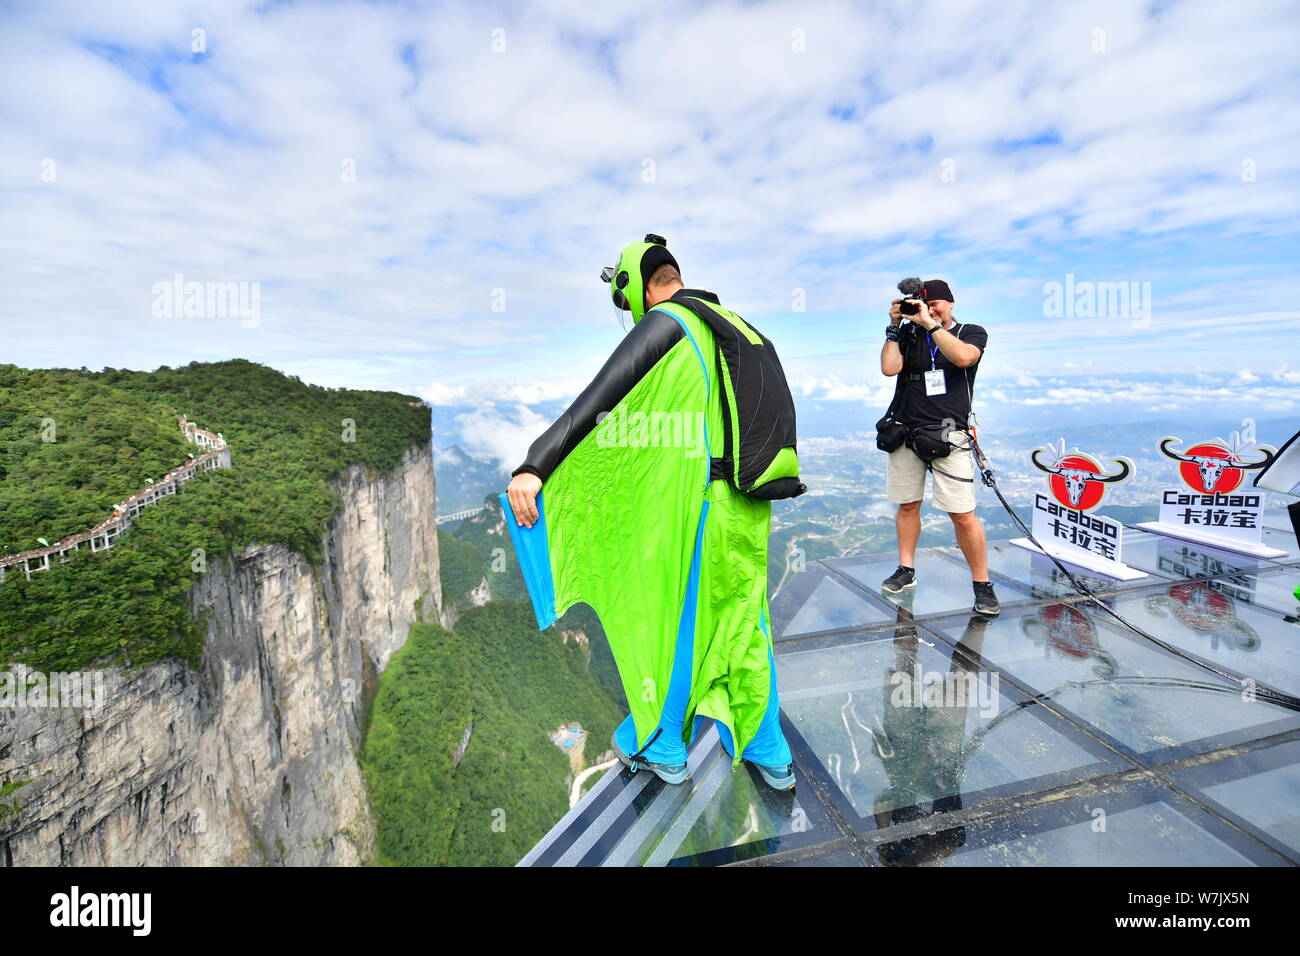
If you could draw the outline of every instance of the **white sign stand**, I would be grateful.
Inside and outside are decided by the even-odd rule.
[[[1127,581],[1148,577],[1147,573],[1125,564],[1121,561],[1106,558],[1085,549],[1073,546],[1067,543],[1057,543],[1035,526],[1034,531],[1036,538],[1045,543],[1045,548],[1040,548],[1027,538],[1019,538],[1011,539],[1010,543],[1035,553],[1048,555],[1092,574]],[[1036,510],[1035,518],[1040,514]]]
[[[1075,449],[1075,454],[1067,456],[1065,441],[1062,437],[1055,445],[1035,449],[1030,457],[1035,466],[1048,474],[1048,494],[1035,493],[1031,525],[1031,537],[1041,543],[1037,545],[1029,538],[1011,539],[1012,544],[1074,565],[1091,574],[1125,581],[1146,578],[1147,574],[1122,562],[1123,523],[1088,509],[1100,504],[1102,494],[1097,485],[1126,480],[1134,471],[1134,464],[1127,458],[1113,459],[1121,470],[1112,474],[1101,474],[1097,461]],[[1039,453],[1049,451],[1054,462],[1047,464],[1039,460]],[[1066,489],[1066,498],[1059,497],[1062,488]],[[1091,502],[1084,507],[1085,496]]]
[[[1064,548],[1050,547],[1045,551],[1026,538],[1011,539],[1010,543],[1034,552],[1055,557],[1065,563],[1073,565],[1095,575],[1109,577],[1119,580],[1134,580],[1149,576],[1146,572],[1136,569],[1121,562],[1112,561],[1092,555],[1086,552],[1067,552]]]
[[[1194,529],[1190,526],[1176,525],[1158,521],[1138,522],[1137,527],[1168,536],[1225,550],[1261,558],[1277,558],[1286,557],[1290,552],[1266,545],[1261,542],[1253,542]]]
[[[1268,446],[1256,446],[1253,438],[1244,438],[1234,431],[1228,440],[1196,443],[1189,447],[1200,450],[1196,456],[1172,451],[1167,447],[1180,441],[1172,436],[1161,440],[1158,445],[1161,452],[1179,462],[1180,466],[1216,464],[1219,470],[1212,473],[1212,480],[1206,479],[1206,469],[1202,467],[1202,488],[1167,489],[1162,492],[1158,520],[1139,523],[1137,527],[1163,535],[1257,558],[1271,559],[1286,557],[1290,552],[1262,544],[1264,521],[1262,492],[1237,487],[1225,492],[1214,491],[1225,468],[1241,463],[1241,450],[1256,447],[1274,457],[1265,472],[1278,464],[1278,455]],[[1246,469],[1261,467],[1261,462],[1243,464]],[[1213,448],[1216,453],[1212,458],[1200,453]],[[1243,472],[1239,472],[1238,485],[1244,485]],[[1193,512],[1202,515],[1199,520],[1193,519]]]

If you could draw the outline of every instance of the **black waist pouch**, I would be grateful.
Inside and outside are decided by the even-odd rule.
[[[877,448],[887,453],[891,453],[901,447],[907,438],[909,430],[907,426],[897,421],[894,417],[904,385],[904,376],[900,373],[896,381],[895,393],[885,414],[876,424],[876,444]]]
[[[906,442],[919,459],[927,463],[949,455],[952,447],[947,438],[951,428],[947,425],[932,425],[913,427]]]
[[[908,434],[908,430],[906,426],[894,420],[891,414],[887,414],[876,423],[876,444],[877,448],[888,453],[892,452],[903,446]]]

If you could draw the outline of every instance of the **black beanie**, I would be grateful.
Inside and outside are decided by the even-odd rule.
[[[672,266],[680,272],[680,267],[674,256],[667,249],[665,244],[656,243],[652,245],[643,253],[640,264],[643,282],[646,286],[654,272],[659,266],[667,264]]]
[[[927,301],[932,300],[945,300],[951,302],[955,302],[952,292],[946,281],[939,279],[925,280],[920,298]]]

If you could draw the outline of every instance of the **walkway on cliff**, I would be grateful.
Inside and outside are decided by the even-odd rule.
[[[195,475],[217,468],[231,468],[230,451],[222,435],[205,430],[179,414],[178,419],[182,432],[188,441],[208,450],[202,455],[174,468],[158,481],[147,485],[115,506],[112,515],[91,529],[69,536],[50,546],[0,557],[0,584],[10,569],[20,570],[29,581],[32,573],[51,569],[53,557],[60,563],[66,562],[68,553],[78,551],[87,541],[92,553],[110,549],[117,543],[118,538],[132,526],[135,518],[146,508],[175,493]]]

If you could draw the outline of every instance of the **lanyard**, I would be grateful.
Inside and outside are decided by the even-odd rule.
[[[936,356],[940,347],[933,345],[930,332],[926,331],[927,341],[930,348],[931,362],[931,371],[936,370]],[[959,323],[954,323],[953,329],[950,330],[950,334],[955,334],[960,325]]]

